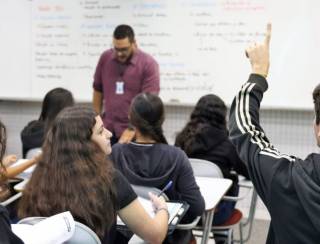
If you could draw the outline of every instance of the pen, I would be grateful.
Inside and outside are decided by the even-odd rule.
[[[167,190],[171,187],[173,182],[172,181],[171,179],[168,183],[161,191],[158,195],[159,198],[166,190]]]

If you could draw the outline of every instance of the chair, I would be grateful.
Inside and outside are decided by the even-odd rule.
[[[239,229],[239,233],[241,230],[242,238],[243,238],[242,243],[247,243],[250,238],[252,230],[253,223],[255,214],[257,199],[258,199],[258,195],[252,184],[252,182],[248,180],[241,180],[243,181],[239,181],[239,186],[245,188],[252,189],[252,193],[249,210],[248,218],[244,221],[243,220],[240,222]],[[245,236],[245,238],[243,233],[245,228],[247,228],[247,232]],[[234,240],[235,243],[240,243],[240,239],[238,240]]]
[[[26,155],[26,159],[31,159],[36,156],[42,152],[42,150],[39,146],[39,148],[34,148],[27,151]]]
[[[235,225],[239,225],[240,240],[238,240],[241,244],[243,243],[242,230],[243,225],[241,225],[242,213],[241,211],[235,208],[232,214],[228,220],[222,225],[218,226],[212,226],[212,230],[214,234],[225,235],[227,236],[228,244],[231,244],[233,240],[233,228]],[[223,178],[223,175],[219,167],[215,164],[209,161],[200,159],[189,158],[189,160],[193,169],[195,176],[208,177]],[[225,196],[222,200],[231,201],[238,201],[246,197],[245,196],[235,197],[229,196]],[[198,227],[194,229],[199,229]]]
[[[64,242],[64,244],[101,244],[101,242],[95,232],[85,225],[79,222],[75,221],[75,231],[73,235],[68,241]],[[26,224],[33,225],[47,218],[45,217],[28,217],[19,221],[18,224]]]

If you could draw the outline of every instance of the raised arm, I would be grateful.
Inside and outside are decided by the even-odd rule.
[[[269,141],[260,125],[259,116],[260,103],[263,97],[263,93],[267,90],[268,86],[267,82],[265,78],[268,74],[269,66],[269,47],[271,32],[271,25],[268,24],[265,40],[262,44],[256,44],[247,49],[246,53],[250,61],[252,69],[252,73],[249,78],[248,82],[244,84],[232,103],[230,111],[230,118],[229,122],[230,138],[237,150],[241,159],[247,164],[250,177],[263,201],[266,202],[270,199],[270,193],[271,183],[277,171],[283,166],[282,170],[290,168],[290,162],[295,160],[294,158],[280,153]]]

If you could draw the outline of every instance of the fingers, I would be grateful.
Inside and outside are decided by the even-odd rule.
[[[269,48],[271,37],[272,26],[270,22],[269,24],[268,22],[265,36],[264,45],[268,48]],[[245,50],[245,54],[248,59],[250,55],[250,54],[254,48],[261,47],[261,44],[254,43],[254,44]]]
[[[266,34],[265,39],[265,44],[268,48],[270,44],[271,35],[272,27],[271,23],[268,23],[267,26]]]
[[[151,200],[152,202],[156,197],[156,195],[151,192],[148,193]]]

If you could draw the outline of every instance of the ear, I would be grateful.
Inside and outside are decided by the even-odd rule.
[[[134,39],[132,43],[133,44],[133,48],[136,49],[137,47],[136,39]]]

